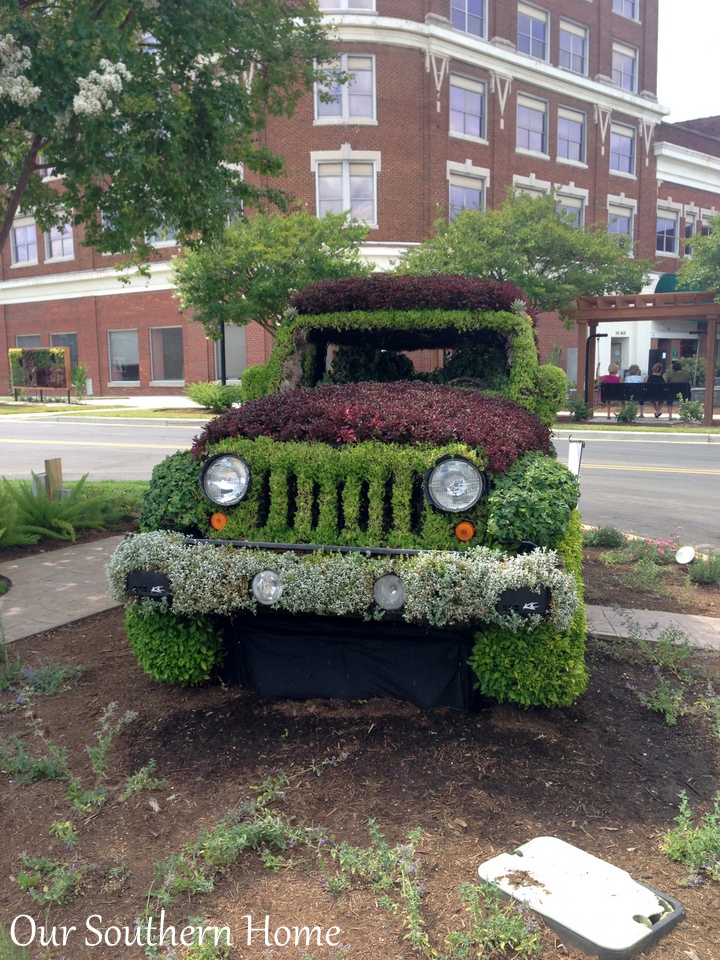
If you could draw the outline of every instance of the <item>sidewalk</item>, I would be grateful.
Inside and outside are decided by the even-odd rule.
[[[108,598],[105,567],[122,536],[113,536],[82,545],[75,545],[13,561],[0,563],[0,574],[13,581],[11,590],[0,598],[0,609],[6,640],[12,642],[115,607],[116,603]],[[693,647],[720,650],[720,619],[699,616],[639,610],[619,611],[604,607],[587,606],[588,633],[603,639],[614,639],[629,636],[628,620],[637,625],[650,640],[655,630],[673,626],[685,634]]]

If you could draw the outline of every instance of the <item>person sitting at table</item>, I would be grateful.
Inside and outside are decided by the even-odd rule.
[[[613,362],[608,365],[608,374],[603,377],[601,383],[620,383],[622,378],[618,375],[619,365]],[[607,400],[607,416],[609,420],[611,416],[611,401]]]

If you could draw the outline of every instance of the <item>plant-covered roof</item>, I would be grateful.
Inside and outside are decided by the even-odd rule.
[[[534,413],[502,397],[484,395],[478,392],[419,382],[400,381],[391,383],[353,383],[294,390],[251,400],[209,422],[193,444],[193,455],[200,458],[215,443],[228,437],[269,437],[278,441],[306,441],[336,444],[375,440],[386,443],[440,445],[455,441],[463,442],[482,451],[491,471],[501,474],[523,453],[533,450],[552,455],[549,431]]]
[[[414,276],[376,273],[366,277],[356,277],[339,280],[321,281],[303,289],[292,297],[291,306],[301,315],[317,315],[355,311],[399,311],[423,309],[434,310],[505,311],[513,313],[513,305],[520,300],[529,310],[529,302],[523,291],[512,283],[483,280],[479,278],[449,274]]]

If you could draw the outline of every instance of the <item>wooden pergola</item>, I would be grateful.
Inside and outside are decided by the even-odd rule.
[[[706,374],[703,424],[710,427],[713,423],[714,373],[720,311],[720,303],[715,301],[716,291],[688,291],[617,296],[581,297],[576,300],[577,311],[575,315],[578,337],[577,397],[584,396],[587,358],[587,371],[595,371],[596,339],[598,325],[604,323],[623,323],[644,321],[683,320],[707,321]]]

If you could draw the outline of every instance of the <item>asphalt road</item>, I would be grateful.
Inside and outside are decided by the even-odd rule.
[[[720,444],[666,440],[619,439],[630,435],[587,434],[580,477],[582,494],[580,505],[585,524],[611,525],[630,533],[659,537],[674,535],[698,548],[720,550]],[[85,421],[80,422],[27,420],[11,421],[0,419],[0,474],[10,478],[30,478],[30,471],[43,472],[45,459],[61,457],[64,479],[75,480],[87,472],[90,479],[148,479],[155,464],[174,451],[189,447],[202,426],[200,422]],[[567,441],[559,438],[555,443],[561,460],[567,462]]]

